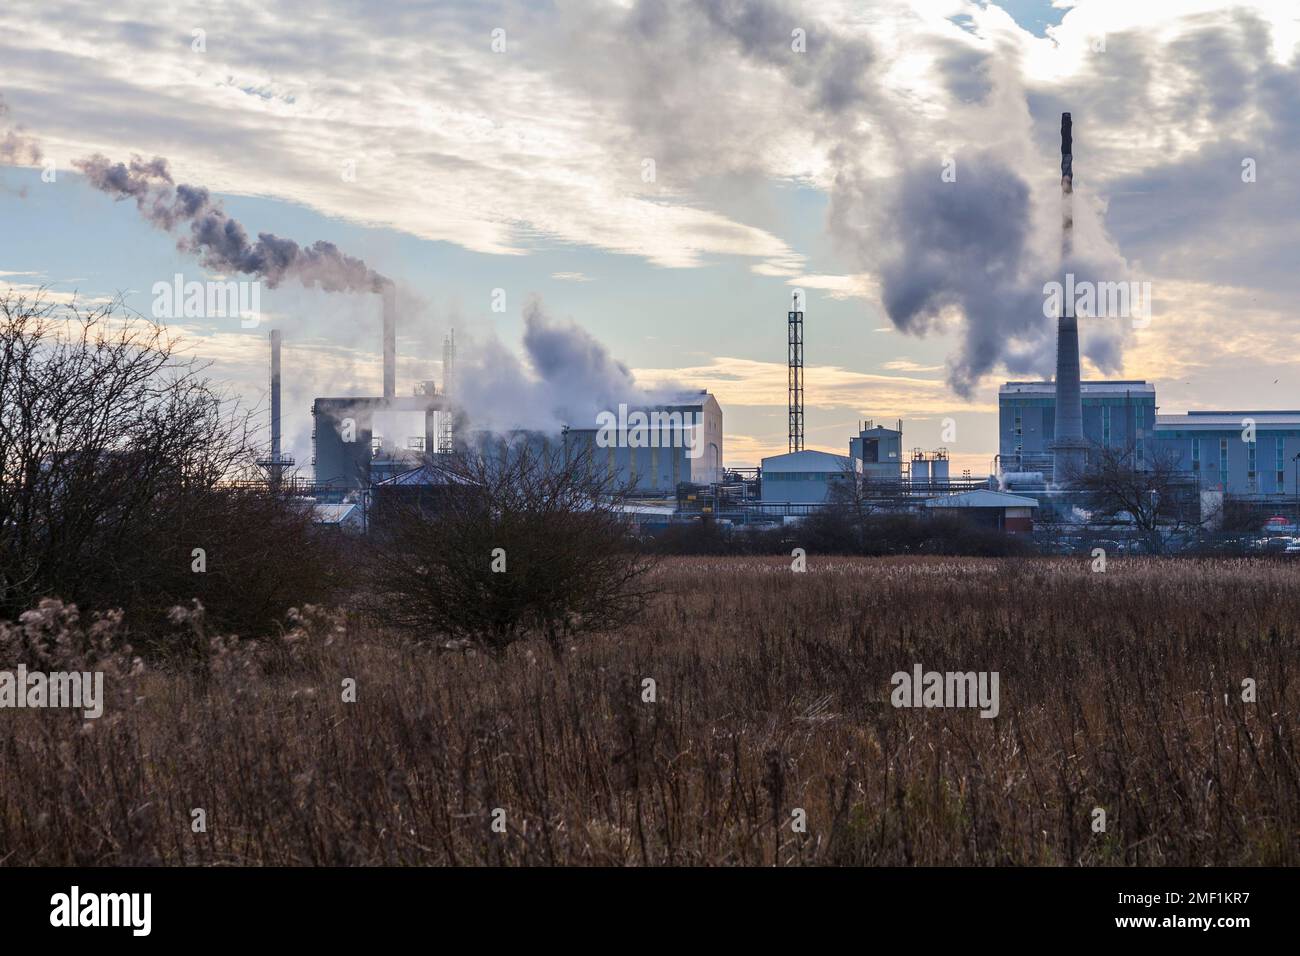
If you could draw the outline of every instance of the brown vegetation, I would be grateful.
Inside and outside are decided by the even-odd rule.
[[[260,637],[295,603],[326,599],[334,585],[333,542],[314,534],[309,514],[300,501],[233,483],[252,476],[260,449],[255,418],[205,377],[205,366],[183,356],[161,325],[125,314],[114,304],[85,309],[11,294],[0,296],[0,618],[12,619],[44,597],[56,597],[88,608],[121,609],[133,640],[144,648],[170,608],[198,597],[211,619],[242,634]]]
[[[652,574],[659,593],[635,623],[552,656],[541,641],[518,642],[500,655],[443,652],[324,615],[297,615],[280,638],[263,644],[215,642],[205,670],[114,672],[106,715],[89,725],[67,711],[0,711],[0,861],[12,864],[1286,864],[1300,863],[1300,768],[1297,763],[1297,642],[1300,637],[1300,570],[1274,562],[1113,559],[1105,573],[1092,573],[1088,560],[810,558],[808,573],[792,574],[788,558],[667,559]],[[1001,714],[984,720],[973,710],[897,710],[889,704],[890,675],[920,662],[926,669],[1000,672]],[[48,605],[23,640],[71,627]],[[207,637],[201,615],[179,614],[175,625]],[[11,628],[0,642],[9,667],[18,637]],[[207,832],[191,832],[193,808],[207,810]],[[1242,702],[1241,681],[1257,681],[1258,702]],[[1090,829],[1095,806],[1107,810],[1106,833]],[[807,811],[807,833],[792,832],[793,809]],[[357,680],[356,703],[340,699],[345,678]],[[491,830],[493,808],[503,809],[506,833]],[[645,678],[656,681],[656,702],[642,700]]]
[[[557,654],[578,634],[618,629],[638,617],[651,593],[643,581],[651,561],[636,552],[625,512],[626,492],[613,472],[592,468],[589,455],[566,461],[562,451],[535,447],[530,441],[502,441],[485,453],[430,457],[423,469],[434,481],[400,498],[385,489],[377,497],[371,531],[364,547],[364,592],[357,601],[371,620],[427,639],[453,639],[496,654],[526,636],[541,634]]]

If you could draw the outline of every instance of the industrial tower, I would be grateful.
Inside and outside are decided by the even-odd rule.
[[[439,423],[438,454],[450,455],[454,449],[453,413],[449,400],[439,413]],[[452,392],[455,355],[454,329],[449,331],[444,339],[443,360],[443,395],[450,400]]]
[[[269,483],[272,488],[279,488],[285,470],[293,467],[295,463],[294,457],[281,455],[281,354],[282,334],[280,330],[273,330],[269,332],[270,346],[270,425],[271,439],[270,456],[256,461],[257,465],[266,471]]]
[[[1055,433],[1053,443],[1053,479],[1058,486],[1074,482],[1085,466],[1087,445],[1083,435],[1078,322],[1074,305],[1064,294],[1058,322],[1055,397]],[[1072,124],[1071,113],[1062,113],[1061,126],[1062,222],[1061,269],[1068,273],[1072,251]],[[1062,276],[1062,289],[1072,289],[1073,285]]]
[[[804,314],[800,307],[799,292],[793,293],[793,310],[788,313],[788,402],[789,416],[788,451],[792,453],[803,450],[804,443],[803,372],[804,363],[803,348],[803,326]]]

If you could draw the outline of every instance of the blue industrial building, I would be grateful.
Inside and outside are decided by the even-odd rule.
[[[1140,380],[1086,381],[1081,383],[1084,439],[1090,447],[1132,448],[1138,465],[1151,461],[1155,451],[1156,401],[1154,385]],[[1055,383],[1048,381],[1007,382],[999,388],[999,468],[1002,473],[1041,472],[1049,481],[1052,477],[1053,455],[1050,446],[1055,434]]]
[[[1169,456],[1181,469],[1196,474],[1201,490],[1218,491],[1243,496],[1300,495],[1296,480],[1297,458],[1300,454],[1300,411],[1192,411],[1182,415],[1160,415],[1156,421],[1157,453]]]
[[[562,435],[567,456],[588,455],[594,467],[607,469],[618,476],[618,484],[645,494],[675,494],[680,483],[707,485],[721,481],[723,473],[723,413],[715,397],[706,390],[680,395],[675,402],[651,406],[626,407],[602,413],[595,427],[569,425]]]
[[[1132,449],[1136,466],[1140,468],[1161,460],[1195,477],[1201,490],[1244,496],[1300,495],[1295,477],[1300,455],[1300,411],[1192,411],[1185,414],[1156,415],[1155,386],[1140,379],[1082,383],[1084,435],[1090,448]],[[1047,481],[1052,480],[1052,454],[1050,447],[1055,428],[1055,388],[1053,382],[1008,382],[999,389],[999,470],[1004,476],[1028,472],[1041,472]]]

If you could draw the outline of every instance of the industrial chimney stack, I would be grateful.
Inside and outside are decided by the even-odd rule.
[[[1055,400],[1055,434],[1052,446],[1054,457],[1054,480],[1057,485],[1068,485],[1080,474],[1084,466],[1087,445],[1083,437],[1078,322],[1073,303],[1067,295],[1063,295],[1061,313],[1058,318]],[[1070,113],[1063,113],[1061,123],[1062,221],[1062,272],[1069,271],[1072,252],[1072,121]],[[1062,276],[1062,289],[1073,289],[1073,283],[1066,282]]]
[[[257,465],[264,469],[271,487],[278,489],[286,469],[292,468],[295,464],[295,458],[282,454],[281,402],[281,354],[282,334],[280,330],[271,330],[269,335],[270,345],[270,420],[271,444],[269,457],[257,460]]]
[[[381,292],[382,299],[383,341],[383,396],[386,400],[395,398],[396,392],[395,384],[396,346],[396,315],[395,286],[390,282],[384,285]]]
[[[453,453],[455,444],[454,423],[454,413],[451,401],[454,385],[455,347],[454,329],[448,332],[444,340],[443,361],[443,391],[444,401],[443,408],[438,412],[439,426],[438,453],[448,455]]]
[[[282,333],[279,329],[270,331],[271,361],[270,383],[271,421],[271,460],[278,463],[281,458],[281,355]]]

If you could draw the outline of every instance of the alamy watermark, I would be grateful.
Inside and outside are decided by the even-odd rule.
[[[703,415],[699,412],[629,409],[626,403],[620,403],[617,414],[609,410],[598,413],[596,417],[598,428],[596,443],[600,448],[621,447],[636,448],[685,447],[689,458],[695,459],[703,456],[704,446],[701,437]]]
[[[149,936],[151,929],[151,892],[105,893],[82,892],[79,886],[73,885],[68,893],[56,893],[51,898],[50,924],[54,927],[117,927],[130,928],[135,937]]]
[[[24,664],[19,664],[16,671],[0,671],[0,708],[63,708],[82,709],[86,719],[97,719],[103,714],[103,672],[50,672],[28,671]]]
[[[923,671],[922,665],[917,663],[910,674],[902,671],[894,673],[891,678],[893,689],[890,700],[895,708],[980,708],[981,718],[995,718],[1000,711],[999,672],[951,672]]]
[[[1065,282],[1049,281],[1043,285],[1044,304],[1043,311],[1046,318],[1062,316],[1064,303],[1072,303],[1074,316],[1086,318],[1130,319],[1134,328],[1144,328],[1150,325],[1152,314],[1151,282],[1093,282],[1088,280],[1076,281],[1073,273],[1066,273]]]
[[[226,280],[186,281],[181,273],[175,273],[172,282],[158,281],[153,286],[152,316],[157,319],[202,318],[238,318],[242,328],[256,328],[261,320],[260,294],[261,280]]]

